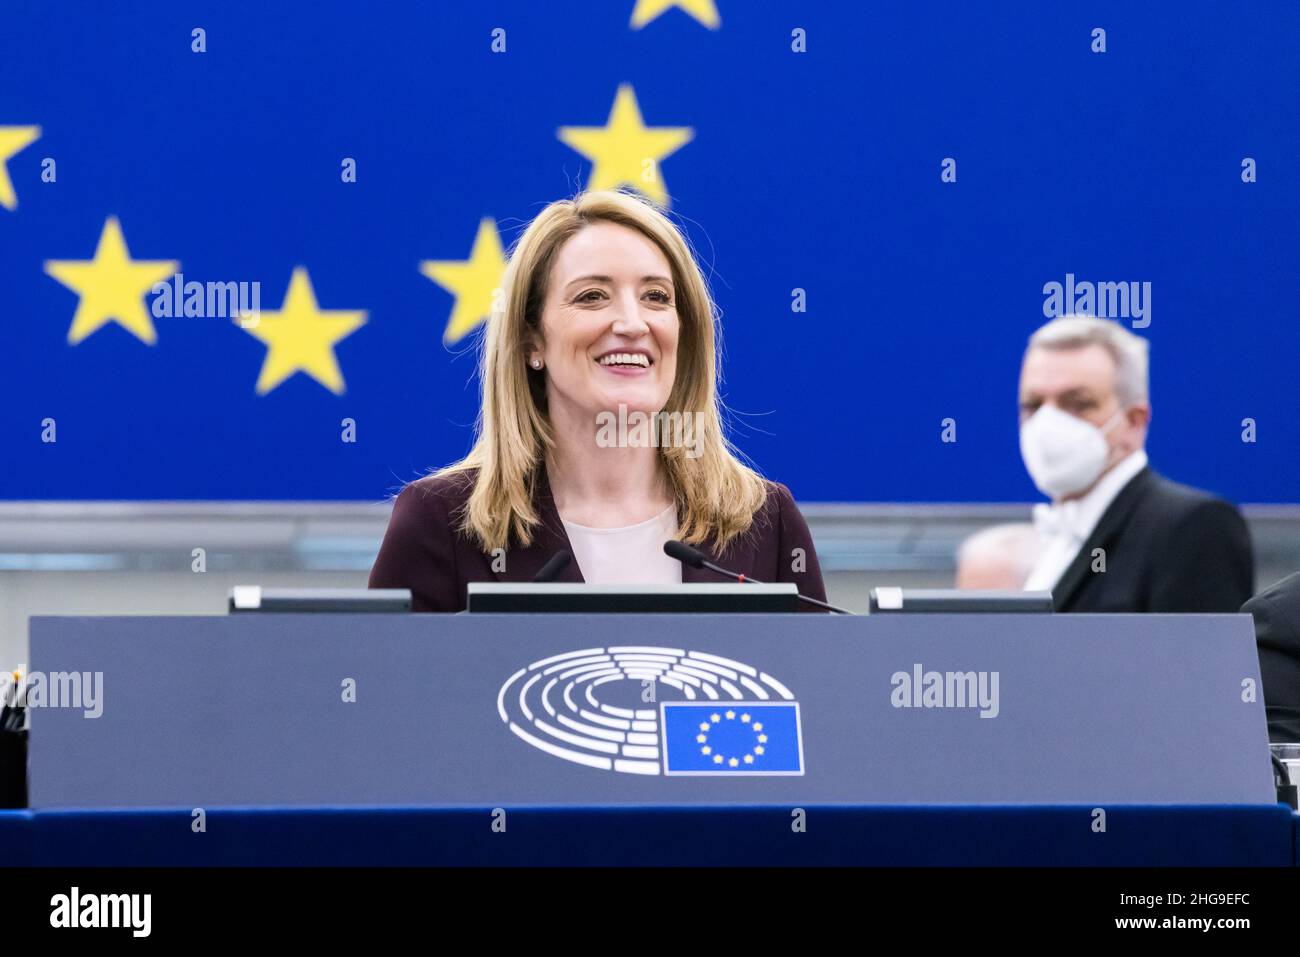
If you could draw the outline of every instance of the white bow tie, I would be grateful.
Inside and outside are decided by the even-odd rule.
[[[1035,529],[1041,538],[1048,539],[1067,537],[1080,542],[1086,537],[1083,529],[1080,528],[1081,507],[1077,499],[1055,505],[1035,504],[1032,509],[1032,518]]]

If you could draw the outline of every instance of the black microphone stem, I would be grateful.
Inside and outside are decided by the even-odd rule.
[[[700,564],[705,568],[718,574],[735,580],[743,584],[749,583],[758,584],[765,583],[743,574],[733,572],[716,565],[704,559]],[[797,592],[797,597],[802,601],[835,613],[849,615],[856,614],[852,612]]]

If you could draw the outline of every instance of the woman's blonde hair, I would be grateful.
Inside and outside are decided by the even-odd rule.
[[[545,374],[528,368],[527,353],[541,338],[541,321],[552,265],[563,244],[591,223],[610,222],[636,230],[659,248],[670,263],[680,326],[676,376],[665,411],[692,413],[697,431],[691,448],[664,445],[658,450],[677,502],[680,537],[694,544],[708,543],[719,550],[748,529],[767,495],[764,479],[741,462],[723,433],[717,390],[716,311],[703,276],[683,236],[662,211],[641,198],[619,190],[599,190],[551,203],[533,220],[513,248],[503,280],[499,306],[489,318],[482,347],[480,370],[482,400],[473,448],[464,459],[437,472],[446,475],[477,470],[471,495],[460,519],[460,528],[486,551],[507,547],[511,539],[527,547],[540,520],[534,501],[547,451],[554,447],[554,434],[546,413]]]

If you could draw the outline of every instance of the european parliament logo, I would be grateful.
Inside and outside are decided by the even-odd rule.
[[[776,679],[743,662],[702,652],[651,646],[615,646],[574,651],[545,658],[517,671],[502,685],[497,698],[498,713],[511,732],[531,746],[554,757],[601,770],[633,774],[680,776],[783,776],[804,774],[799,704],[790,690]]]

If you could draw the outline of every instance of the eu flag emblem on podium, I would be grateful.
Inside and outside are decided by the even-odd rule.
[[[669,775],[800,775],[804,774],[799,707],[798,702],[665,702],[661,704],[661,726],[663,730],[664,774]]]

